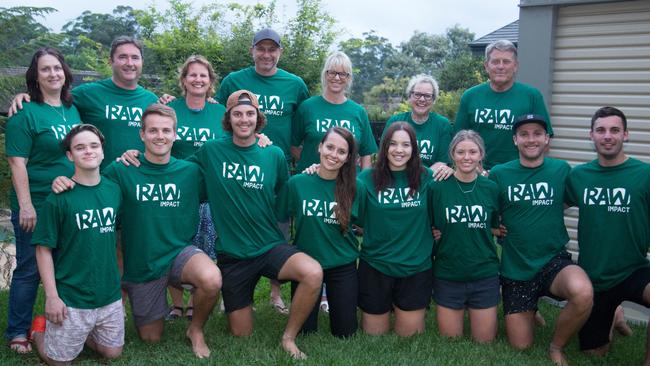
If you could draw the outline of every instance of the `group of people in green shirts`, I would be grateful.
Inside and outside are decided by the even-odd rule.
[[[538,297],[549,296],[568,301],[558,317],[548,356],[556,364],[568,364],[562,349],[578,330],[581,349],[600,355],[608,350],[611,328],[629,332],[617,308],[624,299],[650,306],[650,267],[645,256],[650,242],[650,166],[624,154],[623,143],[628,137],[626,116],[617,108],[601,107],[592,117],[590,135],[599,158],[571,169],[566,162],[545,156],[553,132],[543,97],[535,88],[516,82],[517,50],[509,41],[498,41],[487,47],[485,65],[490,80],[464,92],[454,126],[431,109],[438,95],[437,81],[426,75],[414,76],[405,90],[412,111],[393,116],[387,123],[377,148],[365,110],[346,97],[353,80],[352,63],[344,53],[334,52],[327,59],[321,74],[322,95],[310,97],[302,79],[276,67],[283,50],[280,36],[269,28],[256,33],[250,49],[254,66],[226,75],[212,103],[216,76],[210,63],[201,56],[191,56],[179,70],[183,96],[164,105],[138,84],[143,62],[141,44],[129,37],[117,37],[110,50],[111,78],[70,89],[71,74],[60,53],[48,47],[37,51],[26,74],[28,94],[16,97],[7,130],[7,154],[12,171],[12,220],[16,233],[17,265],[11,285],[6,337],[16,352],[30,352],[32,339],[48,365],[72,362],[86,344],[108,359],[120,356],[124,342],[124,316],[120,288],[127,292],[139,338],[154,342],[161,338],[168,309],[166,287],[192,287],[192,313],[187,335],[198,358],[211,356],[202,330],[221,292],[232,335],[249,336],[253,329],[253,291],[261,276],[291,283],[292,303],[280,345],[297,360],[307,357],[295,342],[298,333],[316,331],[322,284],[326,284],[332,335],[349,337],[358,330],[357,308],[361,309],[361,329],[372,335],[388,333],[392,312],[396,334],[406,336],[425,331],[425,317],[433,292],[439,333],[450,338],[463,335],[464,312],[468,310],[473,340],[491,342],[497,335],[497,305],[502,297],[508,341],[519,350],[532,345]],[[578,266],[564,248],[569,239],[562,217],[566,206],[580,207]],[[37,317],[29,329],[40,274],[46,295],[45,318]],[[286,223],[292,216],[295,228],[293,245],[288,245]],[[291,159],[303,173],[288,177]],[[497,255],[494,235],[502,241],[501,260]]]

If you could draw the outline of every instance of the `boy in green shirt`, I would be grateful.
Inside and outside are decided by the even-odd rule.
[[[62,142],[67,156],[74,164],[75,171],[72,179],[77,183],[73,189],[58,195],[50,194],[46,201],[32,241],[36,248],[38,266],[46,296],[45,315],[47,322],[45,332],[34,331],[32,336],[42,359],[50,365],[67,364],[76,358],[86,344],[107,359],[113,359],[121,354],[124,341],[124,318],[121,300],[119,274],[117,265],[115,224],[117,213],[121,205],[121,191],[116,184],[100,177],[99,169],[103,156],[103,136],[95,126],[85,124],[74,126]]]
[[[610,343],[610,332],[617,307],[624,301],[629,301],[650,307],[650,265],[647,254],[650,243],[650,165],[626,155],[622,144],[628,140],[627,120],[622,111],[612,107],[602,107],[596,111],[591,120],[590,137],[597,153],[597,159],[575,167],[570,173],[567,185],[567,202],[579,208],[578,241],[580,246],[579,265],[585,269],[594,286],[594,304],[591,314],[579,334],[580,348],[588,353],[603,355],[608,351]],[[650,356],[647,349],[645,363],[650,365]]]
[[[543,116],[528,114],[519,117],[513,125],[513,141],[519,152],[519,159],[495,166],[488,177],[498,184],[501,222],[507,231],[502,243],[501,268],[501,280],[506,329],[510,344],[517,349],[524,349],[532,346],[538,299],[544,295],[568,301],[557,320],[554,335],[549,348],[550,359],[557,364],[567,364],[562,349],[587,319],[592,303],[592,286],[585,272],[572,262],[570,254],[564,248],[569,239],[564,222],[564,199],[565,183],[571,167],[565,161],[543,157],[550,139],[547,130],[547,123]]]
[[[291,280],[299,283],[293,298],[289,318],[280,344],[293,358],[302,359],[307,356],[296,346],[295,338],[316,302],[321,287],[323,272],[318,262],[288,244],[277,225],[276,196],[282,191],[288,180],[287,167],[283,152],[275,145],[262,149],[256,143],[255,133],[264,127],[266,120],[260,109],[256,95],[248,90],[240,90],[230,95],[226,103],[227,110],[223,122],[223,131],[230,132],[232,137],[206,142],[191,159],[199,164],[204,175],[208,199],[218,236],[216,246],[219,266],[223,274],[223,298],[231,333],[236,336],[250,336],[253,330],[253,313],[252,306],[254,289],[261,276],[284,281]]]

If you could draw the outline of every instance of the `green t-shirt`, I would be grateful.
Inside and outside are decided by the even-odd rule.
[[[202,195],[203,183],[198,165],[171,157],[167,164],[156,164],[148,162],[142,153],[139,157],[141,163],[140,167],[126,166],[118,162],[114,162],[106,168],[103,174],[120,186],[123,197],[123,205],[120,217],[124,266],[123,281],[143,283],[165,276],[178,253],[185,247],[191,244],[198,224],[199,203]]]
[[[7,157],[20,157],[28,159],[26,167],[29,181],[29,188],[33,205],[38,212],[46,198],[50,193],[52,180],[60,175],[71,176],[73,172],[73,166],[60,146],[61,141],[73,126],[79,124],[81,120],[78,111],[74,106],[68,107],[63,106],[53,107],[45,103],[32,102],[23,104],[23,109],[9,119],[6,126],[5,139],[5,152]],[[19,208],[15,191],[12,186],[10,197],[12,211],[18,212]]]
[[[334,210],[336,206],[335,195],[336,180],[326,180],[317,175],[299,174],[289,178],[288,189],[288,194],[283,195],[283,211],[287,210],[289,215],[295,217],[295,238],[293,243],[300,250],[306,253],[319,262],[324,269],[332,268],[348,264],[356,260],[359,255],[359,244],[351,229],[351,225],[346,233],[341,233],[340,226]]]
[[[120,188],[108,179],[102,179],[98,185],[87,186],[77,183],[73,189],[59,194],[50,194],[47,198],[32,239],[32,244],[52,248],[56,286],[59,296],[67,306],[83,309],[92,309],[102,307],[121,299],[120,278],[117,262],[116,217],[121,205],[121,195]]]
[[[490,173],[489,178],[496,182],[499,188],[499,201],[501,220],[508,230],[503,241],[501,259],[501,275],[507,278],[522,281],[531,280],[539,270],[555,256],[565,250],[565,246],[569,239],[564,222],[564,195],[566,180],[571,168],[567,162],[551,158],[546,158],[540,167],[530,168],[524,166],[517,160],[495,166]]]
[[[277,225],[276,198],[283,190],[288,180],[288,171],[285,157],[281,149],[275,146],[270,146],[263,149],[256,144],[246,147],[236,146],[231,139],[224,138],[207,142],[189,159],[199,164],[205,180],[206,190],[214,224],[218,234],[216,249],[218,254],[224,254],[239,259],[253,258],[266,252],[276,245],[285,242],[284,238]]]
[[[364,169],[358,176],[359,224],[364,228],[364,235],[361,247],[360,257],[378,271],[386,275],[403,278],[430,269],[432,265],[431,257],[433,245],[432,224],[428,207],[428,187],[432,179],[432,171],[426,167],[421,176],[421,181],[419,191],[409,196],[408,180],[404,171],[393,172],[394,184],[380,192],[376,191],[372,175],[373,169]]]
[[[282,149],[287,160],[290,160],[290,144],[292,124],[292,119],[300,104],[310,96],[306,85],[300,77],[280,69],[273,76],[262,76],[256,72],[254,66],[246,68],[229,74],[223,80],[217,93],[216,98],[221,104],[225,105],[230,94],[238,90],[245,89],[255,93],[259,100],[260,109],[265,113],[267,120],[267,125],[262,131],[274,144]]]
[[[498,188],[496,184],[483,176],[479,176],[473,183],[462,183],[453,176],[446,180],[435,182],[431,185],[431,205],[433,212],[434,226],[440,230],[442,234],[440,241],[436,243],[434,267],[434,277],[449,281],[465,282],[478,280],[498,275],[499,260],[496,253],[496,249],[491,232],[491,227],[497,227],[498,203]]]
[[[395,122],[404,121],[408,123],[414,128],[420,151],[420,156],[424,165],[430,167],[437,162],[449,163],[448,149],[452,136],[452,129],[448,119],[434,112],[429,113],[428,119],[422,123],[415,122],[412,118],[411,112],[405,112],[399,114],[393,115],[387,122],[382,133],[382,136],[391,124]]]
[[[332,104],[320,96],[315,96],[308,99],[301,104],[294,118],[291,146],[303,146],[300,160],[297,163],[296,171],[300,172],[313,164],[320,162],[318,151],[318,146],[326,132],[330,128],[336,126],[345,128],[352,132],[358,144],[360,156],[366,156],[375,153],[377,149],[366,111],[362,106],[348,99],[343,104]]]
[[[569,175],[566,195],[568,203],[579,207],[578,238],[580,250],[578,263],[588,274],[596,291],[608,290],[620,283],[636,270],[648,266],[647,252],[650,245],[650,165],[629,157],[624,163],[611,167],[603,167],[595,160],[575,167]]]
[[[518,158],[518,152],[512,140],[512,126],[518,117],[525,114],[536,114],[544,116],[549,124],[547,133],[553,135],[550,119],[542,94],[534,87],[521,83],[515,82],[511,88],[503,92],[496,92],[492,90],[488,82],[473,87],[464,92],[461,99],[454,126],[456,132],[463,129],[472,129],[479,133],[485,142],[486,154],[484,161],[484,168],[489,169],[495,165],[507,162]]]
[[[149,105],[157,102],[157,96],[140,86],[133,90],[123,89],[115,85],[110,78],[95,82],[83,84],[73,89],[74,103],[80,114],[83,122],[92,124],[99,128],[105,137],[104,153],[105,157],[102,165],[102,169],[124,153],[127,149],[134,149],[143,150],[143,145],[139,135],[139,131],[141,127],[141,118],[145,110]]]
[[[172,155],[179,159],[184,159],[194,154],[205,142],[225,136],[222,127],[222,120],[226,110],[223,104],[206,103],[202,110],[193,110],[188,107],[184,98],[179,98],[169,103],[169,106],[175,110],[177,118],[177,137],[172,149]]]

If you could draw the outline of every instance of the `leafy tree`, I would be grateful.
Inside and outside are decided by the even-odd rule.
[[[339,45],[340,49],[348,55],[352,61],[354,74],[354,81],[352,89],[351,98],[355,100],[360,101],[364,99],[364,92],[369,91],[374,85],[381,84],[384,77],[384,63],[386,59],[393,55],[396,51],[387,38],[377,35],[375,31],[371,30],[372,31],[363,33],[363,38],[352,38],[342,42]]]
[[[169,0],[170,8],[162,12],[152,5],[148,9],[135,11],[135,16],[141,28],[141,34],[145,47],[145,62],[144,69],[146,73],[155,74],[162,79],[160,85],[146,85],[157,91],[180,95],[180,89],[178,85],[178,68],[184,62],[186,58],[194,54],[201,54],[213,63],[219,65],[222,61],[222,41],[218,32],[222,13],[218,5],[206,5],[194,10],[191,3],[180,0]]]
[[[53,38],[48,28],[39,23],[36,19],[57,11],[56,9],[49,7],[32,7],[20,6],[9,8],[0,7],[0,38],[0,66],[27,66],[35,49],[47,45],[58,44],[59,38]]]
[[[408,106],[403,97],[405,88],[408,83],[409,78],[407,77],[396,79],[385,77],[382,83],[374,86],[370,90],[364,94],[364,104],[372,121],[385,121],[398,110],[407,110]]]
[[[448,118],[453,123],[455,120],[456,115],[460,101],[461,96],[464,90],[456,90],[452,91],[441,91],[434,105],[433,110],[442,115]]]
[[[452,91],[457,90],[463,90],[483,82],[487,79],[483,65],[482,58],[474,56],[470,53],[466,53],[449,60],[445,64],[441,70],[438,79],[439,85],[442,90]]]
[[[133,8],[129,6],[117,6],[112,12],[112,14],[102,14],[85,11],[78,17],[74,20],[67,23],[63,26],[62,31],[69,37],[70,45],[75,51],[87,44],[86,40],[88,39],[98,43],[106,47],[110,47],[112,40],[119,36],[137,36],[139,27]]]
[[[287,70],[302,77],[308,86],[312,93],[316,93],[320,85],[320,74],[329,49],[337,35],[334,26],[336,22],[323,8],[321,0],[297,0],[298,10],[295,18],[290,20],[288,24],[288,33],[284,36],[285,48],[282,64]]]
[[[228,4],[228,9],[235,21],[229,23],[229,30],[225,35],[223,41],[223,58],[224,62],[215,66],[217,73],[224,77],[229,73],[250,66],[252,62],[252,59],[249,51],[254,34],[259,29],[271,26],[273,18],[275,14],[275,0],[268,5],[259,4],[251,5],[244,5],[237,3],[232,3]]]

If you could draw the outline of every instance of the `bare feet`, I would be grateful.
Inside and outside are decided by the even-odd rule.
[[[277,296],[279,297],[271,297],[270,302],[270,304],[276,312],[283,315],[287,315],[289,314],[289,310],[286,306],[281,297]]]
[[[199,358],[206,358],[210,356],[210,350],[205,342],[204,337],[203,331],[201,329],[197,329],[190,326],[186,333],[187,338],[189,339],[192,345],[192,349],[195,355]]]
[[[625,318],[624,311],[621,305],[619,305],[616,310],[614,318],[614,328],[617,332],[623,336],[630,336],[634,333],[627,323]]]
[[[553,364],[563,366],[569,366],[569,364],[564,354],[562,347],[557,346],[551,343],[549,346],[549,356]]]
[[[283,349],[291,355],[294,359],[299,360],[305,360],[308,356],[300,350],[295,343],[295,338],[287,336],[283,336],[281,343]]]
[[[546,326],[546,322],[544,318],[539,311],[536,311],[534,316],[535,324],[540,327],[544,327]]]

